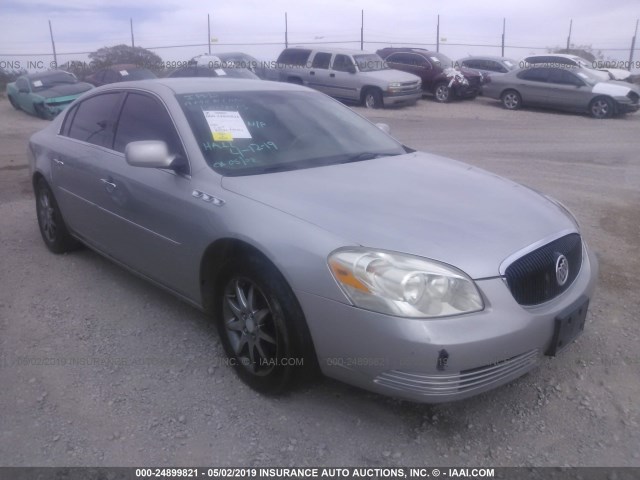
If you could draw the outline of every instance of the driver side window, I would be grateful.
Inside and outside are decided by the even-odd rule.
[[[136,93],[128,93],[117,124],[114,143],[114,151],[124,152],[127,144],[134,141],[153,140],[161,140],[166,142],[170,153],[186,158],[179,136],[165,107],[156,99],[148,95]]]

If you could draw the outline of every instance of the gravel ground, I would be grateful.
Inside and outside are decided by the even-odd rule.
[[[13,110],[5,99],[0,99],[0,385],[0,466],[141,466],[145,465],[288,466],[318,465],[417,466],[514,466],[529,465],[640,466],[640,368],[638,312],[640,308],[640,161],[638,153],[640,114],[601,122],[577,115],[528,110],[508,113],[495,102],[481,98],[443,106],[427,99],[412,107],[376,111],[356,110],[375,121],[388,123],[396,137],[412,147],[463,160],[549,193],[569,206],[580,219],[585,239],[599,255],[601,266],[599,289],[592,301],[585,334],[558,358],[544,360],[538,369],[509,385],[465,401],[438,406],[418,405],[372,394],[326,379],[279,399],[263,397],[246,388],[222,361],[222,349],[211,322],[202,314],[86,249],[69,255],[53,256],[44,248],[37,226],[25,155],[27,138],[47,123]]]

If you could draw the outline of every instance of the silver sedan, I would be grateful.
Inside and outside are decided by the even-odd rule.
[[[242,380],[260,392],[279,393],[317,371],[368,390],[420,402],[442,402],[471,396],[511,381],[533,368],[545,355],[554,356],[582,333],[597,274],[597,263],[582,238],[577,221],[561,203],[538,192],[463,163],[411,150],[348,108],[318,92],[290,84],[222,78],[215,82],[205,79],[165,79],[116,84],[92,90],[29,141],[30,169],[36,196],[36,212],[44,244],[54,253],[68,252],[84,244],[214,317],[229,361]]]
[[[557,64],[534,64],[529,67],[520,69],[498,76],[492,76],[491,81],[483,86],[483,95],[500,100],[506,109],[515,110],[525,106],[544,107],[586,113],[598,119],[609,118],[614,115],[635,112],[639,107],[640,89],[628,83],[615,81],[604,81],[595,74],[593,70]]]

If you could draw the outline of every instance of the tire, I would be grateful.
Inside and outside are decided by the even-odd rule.
[[[8,98],[11,105],[14,109],[19,110],[20,110],[19,106],[18,105],[15,101],[11,95],[9,95]]]
[[[69,234],[58,205],[51,190],[44,179],[37,180],[35,191],[36,195],[36,206],[37,218],[40,231],[45,244],[50,251],[56,254],[60,254],[72,251],[79,247],[79,242]]]
[[[517,110],[521,108],[522,104],[522,100],[521,96],[517,91],[513,90],[508,90],[503,92],[501,96],[501,100],[504,107],[509,110]]]
[[[283,276],[273,267],[259,257],[230,259],[223,268],[216,285],[215,316],[220,339],[230,362],[243,382],[260,393],[275,395],[291,390],[296,382],[317,371],[315,355],[302,310]]]
[[[451,100],[451,96],[452,92],[447,83],[441,82],[436,85],[434,89],[434,97],[437,102],[442,103],[447,103]]]
[[[383,101],[382,94],[380,90],[376,88],[369,88],[364,91],[363,96],[363,104],[366,108],[373,109],[378,109],[383,107]]]
[[[614,105],[612,100],[606,97],[597,97],[590,102],[589,108],[589,112],[592,117],[598,119],[604,119],[612,117],[614,113]]]

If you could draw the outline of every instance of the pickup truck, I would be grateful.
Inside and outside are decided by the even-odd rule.
[[[337,99],[358,103],[370,108],[380,108],[384,106],[415,104],[422,96],[421,79],[415,75],[392,69],[376,54],[358,50],[336,49],[315,49],[299,48],[286,48],[279,56],[276,62],[257,72],[263,79],[300,84],[313,88]]]

